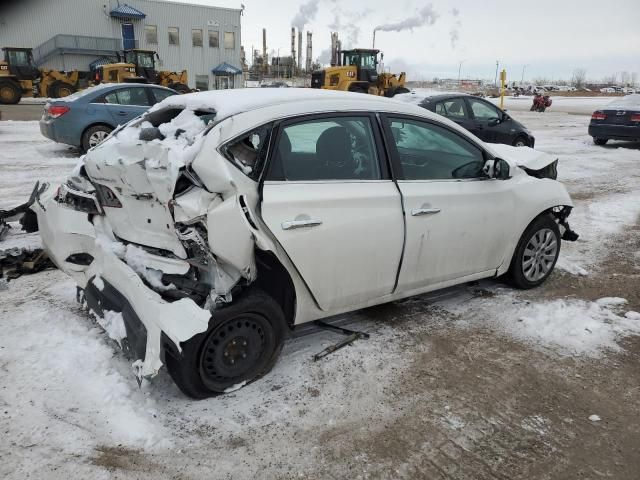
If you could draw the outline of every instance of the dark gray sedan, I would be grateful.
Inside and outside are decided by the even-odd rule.
[[[595,145],[604,145],[611,139],[617,140],[640,141],[640,94],[632,94],[615,100],[606,106],[604,109],[595,111],[592,115],[588,131],[589,135],[593,137]]]
[[[41,133],[46,137],[58,142],[80,147],[84,152],[102,142],[118,125],[124,124],[143,113],[154,104],[177,93],[173,90],[155,85],[126,83],[124,84],[105,84],[89,88],[64,98],[51,101],[46,104],[40,122]]]
[[[525,126],[512,118],[505,112],[488,101],[474,96],[462,94],[442,94],[425,98],[418,104],[422,107],[446,117],[463,127],[485,142],[506,144],[519,147],[523,146],[534,147],[535,139]]]

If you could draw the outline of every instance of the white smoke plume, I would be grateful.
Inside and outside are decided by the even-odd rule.
[[[459,13],[460,13],[459,9],[454,7],[453,9],[452,7],[451,13],[454,17],[458,17]]]
[[[320,0],[310,0],[305,3],[301,4],[297,13],[294,17],[292,21],[292,26],[297,28],[298,30],[302,31],[306,25],[313,21],[318,11]]]
[[[456,49],[459,40],[460,34],[460,29],[462,24],[459,18],[460,10],[454,7],[451,11],[452,16],[456,19],[452,27],[449,32],[451,48]]]
[[[358,11],[347,11],[342,9],[340,5],[336,5],[333,10],[333,20],[328,26],[329,30],[340,33],[343,48],[353,48],[361,46],[359,43],[361,29],[358,22],[362,20],[371,14],[373,10],[369,8],[365,8]]]
[[[384,24],[376,27],[375,30],[386,31],[395,31],[397,32],[405,30],[411,30],[414,28],[420,27],[424,25],[433,25],[436,21],[439,15],[433,8],[432,4],[429,4],[424,7],[416,11],[415,15],[410,16],[405,19],[398,22]]]

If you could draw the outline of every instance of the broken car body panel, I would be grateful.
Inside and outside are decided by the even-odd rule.
[[[177,346],[207,329],[212,310],[233,301],[236,292],[259,279],[256,250],[272,253],[293,282],[295,304],[289,324],[297,324],[505,272],[522,231],[538,214],[557,206],[573,205],[564,187],[554,180],[533,178],[518,168],[513,168],[512,177],[502,185],[495,179],[457,183],[470,200],[497,185],[501,186],[508,215],[499,216],[488,206],[484,215],[504,233],[502,248],[484,252],[486,268],[435,274],[429,283],[402,274],[421,258],[416,252],[448,251],[448,236],[435,234],[447,228],[446,215],[441,226],[416,225],[418,236],[407,239],[406,224],[413,206],[402,206],[402,196],[391,179],[368,182],[278,182],[251,175],[251,168],[229,159],[220,148],[264,125],[315,112],[382,112],[412,115],[443,124],[515,166],[519,163],[511,151],[487,148],[458,125],[421,108],[380,98],[328,91],[266,92],[262,89],[194,94],[168,98],[88,152],[78,173],[88,196],[95,195],[103,212],[82,212],[60,202],[54,187],[42,193],[34,208],[40,222],[43,242],[53,261],[83,288],[97,276],[117,287],[143,323],[147,333],[146,353],[136,372],[142,376],[153,376],[162,364],[162,333]],[[316,205],[333,205],[317,211],[323,223],[309,230],[287,228],[286,222],[305,220],[299,213],[312,199],[302,202],[302,196],[316,192]],[[461,228],[460,235],[467,237],[486,223],[480,215]],[[72,254],[88,254],[93,259],[87,266],[73,262]],[[381,209],[387,212],[388,223],[378,223]],[[271,133],[267,134],[265,148],[273,149]],[[404,245],[415,241],[415,253]],[[444,193],[448,186],[438,182]],[[139,140],[149,134],[152,140]]]

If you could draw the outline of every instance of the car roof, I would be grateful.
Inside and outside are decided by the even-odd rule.
[[[83,90],[80,90],[69,96],[55,99],[51,102],[59,102],[63,103],[67,102],[84,101],[89,100],[94,98],[93,95],[103,94],[124,88],[128,88],[132,86],[148,88],[157,88],[177,93],[173,90],[159,85],[153,84],[135,83],[132,82],[128,83],[104,83],[93,86]]]
[[[166,108],[187,108],[193,110],[216,110],[216,122],[241,113],[274,107],[280,107],[287,106],[292,115],[307,112],[355,111],[353,110],[395,112],[422,115],[440,119],[437,115],[431,113],[420,107],[384,97],[358,93],[306,88],[244,88],[236,89],[199,92],[170,97],[152,107],[150,112]]]
[[[462,97],[467,97],[471,96],[467,94],[455,93],[456,94],[450,93],[452,94],[441,94],[425,97],[424,101],[430,102],[439,101]]]

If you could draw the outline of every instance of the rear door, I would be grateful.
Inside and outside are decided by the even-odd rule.
[[[137,86],[121,88],[104,95],[104,102],[107,106],[109,112],[116,124],[124,124],[145,112],[151,106],[151,102],[147,91],[148,88]]]
[[[398,291],[409,291],[471,275],[494,272],[502,262],[507,241],[511,236],[515,209],[512,182],[489,179],[481,172],[486,158],[481,148],[462,135],[441,125],[412,117],[388,115],[384,121],[400,189],[403,196],[406,222],[406,243],[398,284]]]
[[[436,105],[435,112],[448,118],[464,128],[471,131],[474,126],[466,105],[463,98],[459,97],[440,101]]]
[[[152,104],[154,104],[160,102],[168,97],[176,95],[177,93],[167,89],[155,88],[151,88],[152,99]]]
[[[502,131],[502,120],[504,116],[500,110],[488,102],[472,97],[467,97],[466,100],[472,120],[473,127],[469,130],[483,141],[492,143],[512,143],[508,141],[505,142],[504,135]]]
[[[389,294],[393,291],[403,248],[404,230],[400,193],[390,178],[375,117],[358,113],[344,115],[335,114],[308,116],[288,121],[280,126],[263,189],[262,217],[293,262],[321,308],[327,310],[353,306]]]

